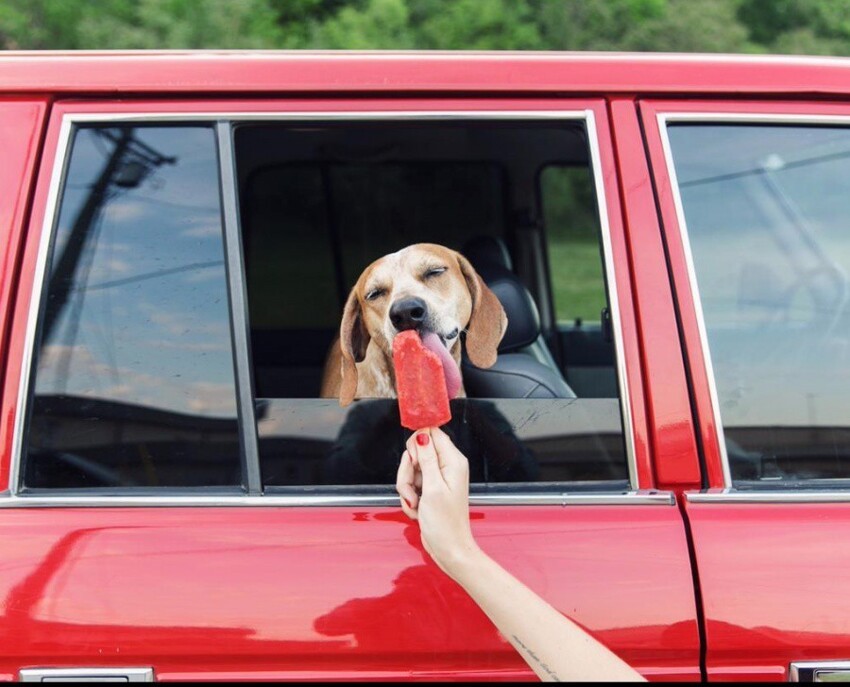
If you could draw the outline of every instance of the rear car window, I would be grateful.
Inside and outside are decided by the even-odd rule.
[[[195,126],[165,127],[80,127],[73,136],[47,272],[32,386],[33,390],[23,468],[23,488],[184,487],[235,485],[241,483],[235,387],[229,321],[215,137],[211,128]]]
[[[743,124],[674,124],[668,130],[698,287],[731,474],[736,486],[800,483],[812,485],[850,477],[850,247],[850,128],[843,126]]]

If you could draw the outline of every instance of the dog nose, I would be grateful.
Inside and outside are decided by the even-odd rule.
[[[389,316],[392,323],[396,330],[401,331],[419,328],[424,322],[427,316],[427,305],[421,298],[407,298],[395,302],[391,307]]]

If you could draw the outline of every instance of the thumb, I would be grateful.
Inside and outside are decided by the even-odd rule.
[[[418,432],[411,436],[408,442],[408,449],[415,455],[421,471],[423,482],[422,486],[423,492],[444,484],[444,479],[441,471],[438,457],[430,431],[426,429]]]
[[[464,477],[468,474],[469,468],[467,459],[454,444],[449,436],[439,428],[434,428],[431,433],[432,444],[437,455],[443,473],[453,482]]]

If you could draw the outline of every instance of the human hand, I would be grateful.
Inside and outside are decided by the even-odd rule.
[[[411,519],[419,521],[423,547],[442,570],[454,578],[460,574],[461,569],[479,550],[472,535],[469,518],[469,467],[467,459],[454,445],[449,437],[439,427],[417,431],[408,440],[398,470],[396,488],[401,498],[401,508]]]

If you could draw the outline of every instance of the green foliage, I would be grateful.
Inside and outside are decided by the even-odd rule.
[[[78,25],[90,9],[86,0],[66,0],[62,2],[47,0],[5,0],[0,3],[0,44],[7,49],[73,49],[84,47],[78,37]],[[117,9],[109,3],[109,10]]]
[[[245,48],[545,50],[615,50],[703,52],[774,52],[849,55],[850,51],[850,2],[846,0],[95,0],[0,0],[0,48],[14,49]]]
[[[802,54],[850,55],[850,4],[844,0],[742,0],[739,9],[739,18],[748,28],[751,40],[768,52]]]
[[[402,49],[415,47],[414,37],[411,30],[408,3],[403,0],[369,0],[364,3],[351,2],[340,7],[338,11],[321,22],[313,23],[312,29],[302,44],[289,42],[288,47],[301,47],[335,49],[367,49],[390,48]]]
[[[202,0],[97,0],[0,0],[0,40],[6,48],[29,49],[79,49],[224,48],[277,48],[282,38],[277,14],[267,0]]]
[[[528,2],[517,2],[513,0],[456,0],[447,3],[441,0],[409,0],[416,29],[416,47],[424,49],[457,49],[458,45],[470,50],[528,50],[541,49],[543,45],[534,5]]]
[[[558,2],[548,2],[544,0],[538,3],[541,28],[547,49],[566,50],[619,50],[628,35],[645,22],[655,20],[664,15],[668,8],[666,0],[586,0]]]
[[[278,44],[280,37],[275,14],[266,0],[243,0],[236,2],[229,0],[206,0],[202,3],[191,0],[137,0],[116,15],[90,14],[82,26],[84,38],[95,47],[109,47],[116,44],[129,48],[198,48],[214,46],[220,48],[273,48]]]
[[[668,0],[664,12],[634,25],[623,38],[620,49],[639,51],[663,50],[670,52],[744,52],[749,50],[747,28],[737,21],[735,5],[727,0],[703,0],[696,2],[689,0]]]

